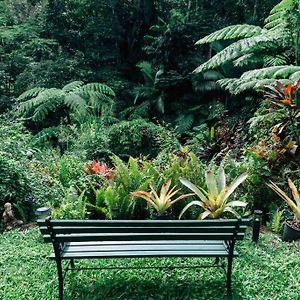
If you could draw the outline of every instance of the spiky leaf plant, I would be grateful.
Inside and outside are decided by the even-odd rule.
[[[171,179],[169,179],[166,183],[162,185],[159,196],[158,194],[151,184],[150,185],[151,192],[139,191],[135,192],[131,192],[132,195],[136,197],[141,198],[147,201],[148,204],[154,208],[157,213],[161,216],[167,213],[168,209],[173,205],[179,201],[184,199],[195,194],[192,193],[179,196],[175,199],[172,199],[175,195],[179,193],[180,189],[176,189],[177,187],[176,185],[171,188]]]
[[[233,209],[236,207],[245,207],[248,203],[241,201],[232,201],[228,202],[229,198],[239,185],[247,178],[248,174],[244,173],[237,178],[231,185],[227,186],[225,173],[223,168],[220,166],[218,174],[214,174],[210,169],[206,173],[206,182],[207,190],[196,186],[185,178],[180,179],[181,183],[195,193],[199,198],[199,200],[193,201],[186,205],[180,214],[179,218],[181,218],[186,211],[192,206],[198,206],[202,208],[203,212],[199,214],[198,219],[202,219],[209,218],[213,219],[220,218],[223,214],[227,212],[235,215],[239,214]]]

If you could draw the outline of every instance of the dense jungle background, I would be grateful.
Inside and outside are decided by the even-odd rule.
[[[299,1],[253,0],[124,0],[0,0],[0,213],[5,202],[12,202],[15,213],[25,222],[33,221],[35,208],[46,205],[52,208],[54,217],[61,218],[140,219],[149,217],[151,213],[145,203],[136,199],[131,193],[140,190],[149,192],[149,183],[157,190],[170,179],[186,193],[188,189],[180,184],[179,177],[184,177],[205,189],[205,170],[223,166],[229,183],[245,171],[249,178],[237,189],[236,198],[249,204],[239,213],[246,215],[257,209],[264,210],[264,222],[269,222],[275,231],[280,231],[281,221],[289,214],[283,203],[265,183],[271,179],[286,191],[287,176],[300,188],[299,151],[300,133],[298,88],[300,75],[300,8]],[[177,218],[182,208],[189,200],[185,199],[172,207],[172,214]],[[185,214],[184,218],[193,218],[200,208],[195,207]]]

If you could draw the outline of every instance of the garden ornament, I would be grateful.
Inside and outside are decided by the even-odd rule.
[[[14,215],[12,209],[12,204],[8,202],[4,204],[4,211],[3,216],[4,230],[7,231],[20,226],[23,225],[23,221],[17,219]]]

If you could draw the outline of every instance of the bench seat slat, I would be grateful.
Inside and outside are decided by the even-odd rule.
[[[101,227],[101,226],[108,227],[106,226],[115,227],[131,227],[135,226],[146,227],[160,227],[169,226],[184,227],[190,227],[221,226],[225,226],[236,225],[236,219],[220,219],[216,220],[201,220],[197,221],[193,220],[51,220],[51,224],[54,226],[82,226]],[[46,226],[46,221],[41,219],[36,221],[40,227]],[[249,225],[251,219],[241,219],[241,225]]]
[[[185,251],[187,250],[181,251],[176,250],[172,251],[129,251],[131,252],[125,251],[118,251],[110,252],[112,251],[104,252],[70,252],[72,253],[67,252],[62,254],[62,259],[67,259],[76,258],[80,259],[89,258],[116,258],[125,257],[129,258],[146,257],[188,257],[186,256],[193,257],[227,257],[228,255],[227,251],[205,251],[201,250]],[[50,257],[50,259],[55,259],[54,253]],[[239,255],[235,251],[234,256]]]
[[[54,226],[53,231],[57,234],[85,233],[125,233],[129,232],[134,233],[161,233],[165,232],[167,233],[171,232],[184,233],[233,233],[235,226],[220,226],[210,227],[212,226],[200,227],[197,226],[193,227],[133,227],[100,227],[80,226],[76,227],[62,226]],[[42,234],[47,234],[48,230],[47,227],[41,227],[40,230]],[[247,226],[241,226],[238,232],[243,232],[246,230]]]
[[[88,246],[84,245],[80,247],[81,246],[69,246],[65,247],[63,251],[64,253],[81,252],[101,252],[114,251],[112,252],[119,251],[132,251],[141,250],[141,251],[148,250],[155,251],[178,250],[184,250],[188,251],[193,250],[199,250],[204,245],[177,245],[179,244],[171,245],[151,245],[125,245],[119,246],[121,245],[114,246],[116,245],[104,246]],[[215,245],[206,245],[203,251],[224,250],[224,246],[219,244]]]
[[[185,240],[231,240],[233,236],[233,233],[175,233],[130,233],[118,234],[114,233],[90,234],[60,234],[56,235],[56,240],[60,242],[83,241],[113,241],[136,240],[136,241],[143,240],[172,240],[176,239]],[[237,240],[242,240],[244,236],[244,233],[237,233]],[[44,234],[44,239],[47,243],[51,241],[50,236]]]
[[[76,242],[72,242],[66,243],[66,247],[67,246],[77,247],[76,246],[80,247],[84,245],[87,246],[95,246],[116,245],[150,245],[167,245],[171,244],[176,245],[186,245],[186,244],[203,246],[221,244],[219,245],[223,245],[225,243],[223,241],[213,240],[204,240],[200,241],[192,240],[188,241],[184,240],[154,241],[145,240],[143,241],[98,241]]]

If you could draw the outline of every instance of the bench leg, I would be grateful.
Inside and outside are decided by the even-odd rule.
[[[73,270],[75,267],[74,259],[71,259],[70,261],[70,265]]]
[[[227,277],[227,299],[230,300],[232,299],[232,267],[233,257],[230,257],[229,255],[228,260]]]
[[[59,291],[58,299],[60,300],[63,300],[63,279],[62,264],[61,259],[57,259],[59,260],[56,260],[58,276],[58,281],[59,287],[58,285]]]

